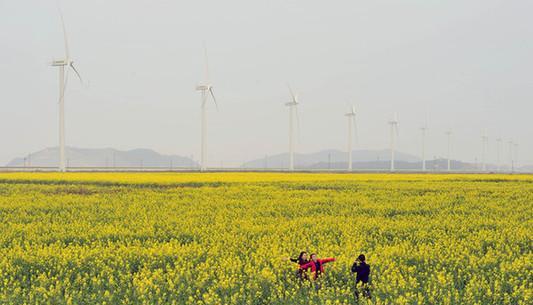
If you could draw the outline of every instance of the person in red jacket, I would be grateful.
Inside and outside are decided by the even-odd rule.
[[[319,259],[316,254],[311,254],[311,260],[309,263],[299,266],[303,270],[310,268],[312,273],[313,273],[313,279],[317,280],[319,276],[324,273],[324,264],[335,261],[335,258],[329,258]]]

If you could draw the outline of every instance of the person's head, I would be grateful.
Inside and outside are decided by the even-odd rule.
[[[298,259],[300,261],[306,261],[308,260],[308,256],[307,252],[303,251],[302,251],[299,256]]]
[[[357,260],[361,262],[365,262],[366,258],[364,254],[360,254],[357,259]]]
[[[318,259],[317,255],[314,253],[312,254],[311,255],[311,260],[314,262],[316,262]]]

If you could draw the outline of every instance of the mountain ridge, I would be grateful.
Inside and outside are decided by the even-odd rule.
[[[67,163],[67,167],[198,167],[198,163],[190,158],[176,155],[163,155],[151,149],[143,148],[139,148],[128,150],[120,150],[112,148],[88,148],[66,147]],[[38,167],[54,167],[58,165],[59,161],[59,152],[58,147],[51,147],[36,152],[24,157],[15,158],[9,162],[6,166],[11,167],[33,166]]]
[[[127,150],[120,150],[112,148],[88,148],[66,147],[67,167],[76,168],[178,168],[195,169],[199,168],[199,164],[190,158],[177,155],[165,155],[148,148],[138,148]],[[346,169],[348,165],[348,153],[335,149],[328,149],[315,152],[295,154],[295,170],[302,170],[333,170]],[[390,150],[386,149],[379,150],[353,150],[353,170],[388,170],[390,166]],[[57,167],[59,162],[59,154],[58,147],[51,147],[33,153],[25,157],[15,158],[8,163],[6,167]],[[269,169],[273,170],[284,169],[288,167],[289,153],[281,153],[252,160],[243,163],[236,168],[249,169]],[[419,157],[406,153],[395,151],[396,158],[395,167],[399,170],[422,170],[422,161]],[[458,160],[451,160],[451,168],[455,171],[481,171],[479,164],[465,162]],[[426,167],[428,171],[445,171],[447,167],[447,159],[426,160]],[[533,172],[533,165],[523,165],[513,170],[517,172]],[[493,164],[487,164],[487,170],[491,172],[499,171],[497,166]],[[510,171],[509,166],[503,166],[502,171]]]
[[[311,153],[295,153],[295,168],[311,168],[318,163],[324,163],[328,164],[341,162],[348,163],[348,153],[334,148]],[[289,155],[287,152],[245,162],[241,167],[248,168],[283,168],[288,166]],[[353,162],[363,162],[386,161],[390,161],[390,150],[384,149],[380,150],[354,150],[352,154]],[[395,153],[395,158],[398,161],[415,162],[421,161],[417,156],[397,151]]]

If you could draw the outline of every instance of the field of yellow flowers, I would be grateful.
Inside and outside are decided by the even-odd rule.
[[[372,299],[359,301],[363,304],[529,304],[533,301],[533,176],[517,175],[317,174],[245,173],[0,173],[0,304],[354,304],[354,280],[350,268],[356,256],[364,252],[372,269]],[[295,257],[302,250],[318,253],[319,257],[336,257],[336,262],[328,264],[318,292],[307,283],[295,279],[296,264],[286,261],[287,256]]]

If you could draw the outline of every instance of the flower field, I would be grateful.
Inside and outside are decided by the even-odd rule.
[[[356,256],[364,252],[372,269],[371,278],[372,300],[361,299],[360,304],[531,304],[533,300],[533,176],[521,175],[309,174],[259,173],[0,173],[0,304],[354,304],[354,277],[349,270]],[[319,280],[322,287],[317,293],[310,283],[296,280],[297,265],[286,260],[287,256],[296,257],[301,250],[318,253],[319,257],[335,257],[337,261],[325,265],[325,273]]]

